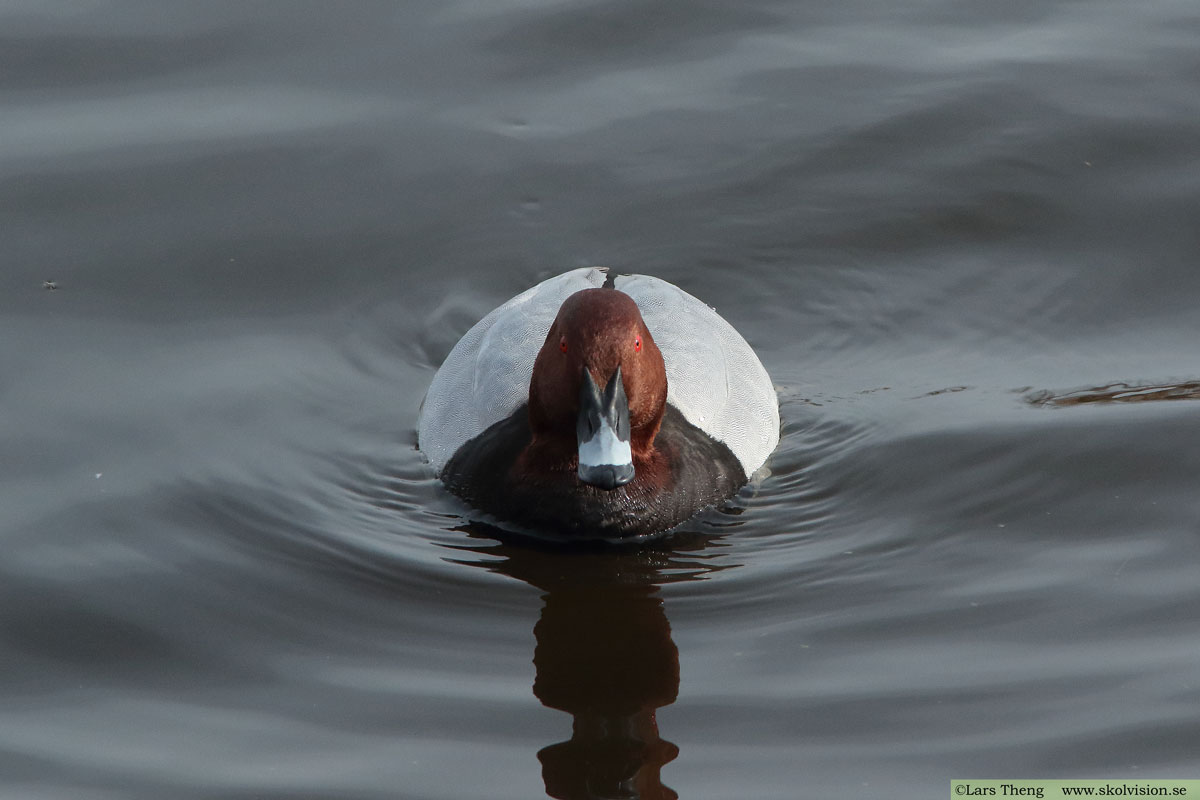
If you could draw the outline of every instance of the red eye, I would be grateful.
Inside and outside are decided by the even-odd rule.
[[[567,341],[565,336],[560,338],[559,346],[562,353],[566,353],[568,350],[568,346]]]
[[[640,335],[636,336],[634,346],[635,352],[640,352],[642,348],[642,340]]]

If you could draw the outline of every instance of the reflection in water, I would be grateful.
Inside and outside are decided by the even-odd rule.
[[[703,578],[707,574],[731,565],[711,565],[699,551],[718,542],[712,537],[647,546],[567,549],[495,540],[496,530],[472,525],[466,532],[489,543],[460,548],[487,557],[483,560],[457,561],[519,579],[543,590],[544,606],[534,629],[536,641],[534,695],[546,706],[570,713],[574,719],[571,739],[544,747],[538,755],[548,796],[565,800],[592,798],[636,798],[654,800],[677,797],[675,792],[661,783],[660,768],[678,755],[678,747],[659,736],[655,710],[674,702],[679,688],[679,661],[659,591],[662,583]]]

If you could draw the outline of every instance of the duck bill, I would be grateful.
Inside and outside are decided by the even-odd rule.
[[[583,368],[577,424],[578,456],[578,476],[581,481],[608,491],[629,483],[634,477],[630,440],[629,408],[623,385],[619,365],[602,392],[585,364]]]

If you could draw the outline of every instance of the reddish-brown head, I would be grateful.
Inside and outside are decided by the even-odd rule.
[[[564,302],[534,363],[529,395],[530,423],[535,442],[552,448],[560,443],[574,450],[583,370],[586,366],[597,386],[603,389],[619,367],[629,408],[630,442],[635,460],[645,457],[651,449],[665,410],[667,383],[663,358],[631,297],[616,289],[598,288],[576,292]]]

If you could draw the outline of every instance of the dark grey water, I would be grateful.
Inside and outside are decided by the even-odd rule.
[[[27,798],[306,798],[754,797],[942,796],[951,777],[1198,777],[1200,768],[1200,404],[1189,399],[1200,376],[1200,7],[1193,0],[887,3],[674,2],[53,3],[10,0],[0,10],[0,796]],[[494,541],[432,477],[414,446],[417,405],[439,361],[474,320],[539,278],[591,263],[662,276],[713,305],[750,340],[779,387],[785,432],[766,483],[654,548],[566,554]],[[1144,402],[1117,402],[1116,383],[1147,388]]]

